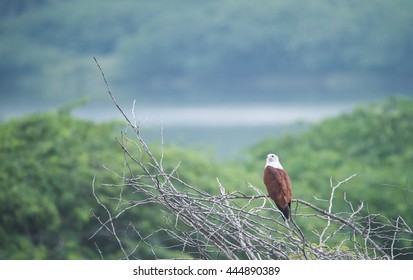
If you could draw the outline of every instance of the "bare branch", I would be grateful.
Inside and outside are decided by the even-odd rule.
[[[188,182],[183,181],[178,175],[179,164],[168,171],[162,166],[166,160],[163,149],[163,127],[161,131],[161,155],[159,161],[142,137],[139,124],[134,115],[131,121],[116,102],[112,94],[102,69],[95,58],[110,96],[115,105],[133,131],[133,139],[122,133],[118,142],[123,153],[125,162],[124,167],[127,172],[117,176],[121,182],[116,185],[111,183],[106,187],[119,188],[119,195],[114,199],[115,205],[111,207],[103,204],[96,193],[93,181],[93,193],[97,202],[105,211],[108,217],[103,221],[95,215],[100,225],[91,238],[104,231],[110,233],[115,239],[125,258],[134,258],[138,247],[146,245],[152,253],[154,259],[158,257],[158,246],[152,241],[160,234],[166,234],[176,243],[167,248],[201,259],[214,259],[218,258],[235,259],[393,259],[412,253],[412,249],[405,244],[413,244],[413,231],[401,217],[397,217],[394,221],[377,214],[370,214],[361,201],[356,208],[344,195],[348,210],[334,213],[335,191],[355,176],[351,176],[333,186],[332,179],[330,181],[331,191],[329,199],[315,198],[315,203],[329,205],[326,209],[299,198],[293,199],[294,207],[291,224],[285,224],[277,208],[259,188],[248,183],[249,196],[241,191],[228,192],[217,177],[218,194],[211,194],[193,186]],[[132,230],[136,235],[128,239],[117,234],[118,221],[132,209],[149,206],[156,206],[164,221],[157,230],[148,235],[142,234],[140,227],[131,221],[126,227],[125,231]],[[103,257],[104,252],[98,252]]]

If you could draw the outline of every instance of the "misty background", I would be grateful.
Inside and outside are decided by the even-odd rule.
[[[131,114],[134,99],[136,118],[142,122],[150,138],[159,139],[160,127],[164,127],[165,141],[184,145],[211,146],[221,153],[235,153],[239,147],[249,145],[267,136],[278,136],[286,132],[302,131],[310,123],[351,110],[354,106],[401,95],[413,96],[413,2],[408,0],[344,1],[327,0],[267,1],[230,0],[224,1],[155,1],[61,0],[13,1],[1,0],[0,5],[0,116],[3,120],[39,111],[55,109],[79,101],[84,105],[73,108],[74,117],[89,119],[99,122],[121,118],[109,99],[104,82],[92,57],[97,58],[105,73],[112,91],[127,113]]]

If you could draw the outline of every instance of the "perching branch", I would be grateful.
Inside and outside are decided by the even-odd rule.
[[[334,186],[331,182],[331,194],[328,203],[328,209],[324,209],[310,202],[299,199],[293,199],[292,221],[288,224],[284,223],[278,210],[265,195],[256,187],[248,185],[254,195],[248,195],[239,191],[229,193],[217,178],[218,195],[214,195],[195,187],[179,178],[178,172],[179,164],[167,173],[163,165],[164,155],[158,160],[142,137],[140,127],[133,114],[132,121],[128,118],[113,96],[101,67],[95,57],[96,63],[101,73],[111,99],[133,132],[133,139],[123,133],[118,142],[124,155],[125,165],[129,177],[122,176],[120,184],[107,186],[113,188],[119,188],[120,193],[114,212],[101,202],[93,187],[93,193],[99,205],[104,208],[107,214],[106,220],[96,217],[101,225],[92,237],[104,230],[114,237],[125,258],[135,258],[135,253],[143,246],[149,247],[155,259],[158,249],[151,240],[155,240],[158,234],[167,234],[175,243],[172,248],[194,258],[207,259],[225,258],[230,259],[392,259],[408,254],[412,250],[396,247],[401,243],[413,243],[413,232],[400,216],[394,222],[380,215],[367,213],[362,202],[356,209],[350,202],[348,212],[335,213],[333,209],[335,198],[335,191],[356,175],[351,176]],[[165,223],[146,237],[132,221],[127,225],[127,229],[133,229],[134,237],[123,237],[118,234],[122,229],[117,229],[117,220],[131,209],[146,207],[150,205],[157,205],[158,215],[163,215]],[[130,189],[129,196],[122,192],[126,189]],[[316,228],[306,228],[310,225]]]

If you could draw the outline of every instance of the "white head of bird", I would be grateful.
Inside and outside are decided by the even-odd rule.
[[[270,166],[279,169],[283,169],[282,165],[280,164],[278,156],[272,153],[271,153],[267,155],[266,164],[265,166]]]

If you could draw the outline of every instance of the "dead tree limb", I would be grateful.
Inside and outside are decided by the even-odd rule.
[[[327,210],[321,207],[299,198],[293,200],[296,206],[291,224],[284,223],[276,208],[264,193],[254,186],[248,185],[255,195],[247,195],[240,191],[228,192],[217,178],[218,195],[214,195],[195,187],[179,178],[177,172],[179,165],[167,172],[163,166],[164,155],[158,160],[142,137],[140,127],[134,116],[132,120],[128,118],[113,96],[101,67],[95,57],[96,63],[101,73],[111,99],[133,132],[133,139],[124,133],[118,141],[125,158],[125,167],[129,172],[129,177],[122,176],[121,183],[107,187],[132,190],[131,195],[120,194],[114,212],[101,202],[93,189],[98,204],[105,209],[107,216],[105,220],[98,218],[100,226],[92,237],[103,231],[109,232],[116,240],[125,258],[135,258],[138,246],[148,246],[153,253],[153,258],[157,257],[157,248],[150,240],[159,233],[165,233],[176,242],[173,248],[195,258],[206,259],[224,258],[229,259],[394,259],[407,254],[412,254],[411,248],[398,248],[398,244],[413,244],[413,231],[400,216],[392,220],[376,214],[365,214],[363,202],[355,209],[350,202],[348,212],[333,213],[334,190],[354,176],[349,177],[335,186],[331,185],[332,190]],[[118,235],[117,220],[131,209],[155,204],[159,210],[159,215],[163,215],[165,223],[149,235],[144,236],[131,219],[127,227],[132,228],[136,235],[137,241],[123,238]],[[306,225],[318,225],[316,229],[308,229]],[[101,256],[104,252],[98,251]]]

